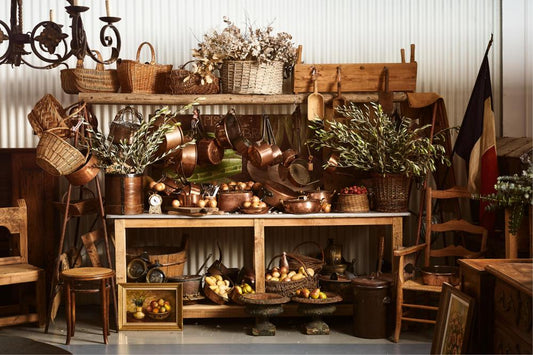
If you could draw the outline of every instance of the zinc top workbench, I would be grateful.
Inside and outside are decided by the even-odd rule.
[[[367,212],[365,213],[345,213],[287,214],[274,213],[270,214],[238,214],[208,215],[197,217],[163,214],[119,215],[107,215],[108,219],[113,220],[115,232],[115,249],[116,277],[117,283],[123,283],[127,281],[126,274],[126,257],[127,229],[151,228],[218,227],[224,228],[231,227],[253,227],[253,265],[255,272],[256,292],[265,292],[265,257],[264,253],[265,227],[331,226],[385,226],[390,225],[392,229],[392,250],[398,249],[403,244],[403,218],[410,214],[406,212],[397,213]],[[187,312],[188,307],[184,307],[184,317],[219,317],[224,312],[217,311],[215,307],[193,305],[197,308],[195,312]]]

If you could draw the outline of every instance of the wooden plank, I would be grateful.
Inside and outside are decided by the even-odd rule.
[[[318,91],[322,93],[327,92],[336,92],[337,87],[336,83],[337,69],[340,66],[342,75],[342,88],[343,92],[376,92],[384,89],[383,78],[383,68],[387,66],[389,73],[389,91],[401,91],[414,92],[416,89],[417,65],[416,61],[411,63],[375,63],[353,64],[296,64],[294,70],[294,80],[293,91],[297,93],[312,92],[314,87],[311,75],[312,69],[316,68],[318,75]]]
[[[238,318],[251,317],[245,310],[245,306],[233,305],[198,304],[183,306],[183,319],[200,318]],[[350,303],[341,303],[336,305],[336,310],[333,314],[333,316],[351,316],[353,313],[353,305]],[[301,316],[297,310],[298,304],[289,303],[283,305],[284,312],[278,316],[283,317],[290,317]]]
[[[255,273],[256,287],[256,292],[265,292],[265,255],[264,257],[265,242],[264,219],[259,219],[259,218],[254,220],[254,238],[253,261],[254,269]]]
[[[128,94],[118,93],[114,94],[96,93],[79,93],[79,99],[91,104],[148,105],[185,105],[194,101],[200,95],[163,95],[141,94]],[[217,94],[215,95],[206,95],[200,96],[205,99],[199,102],[203,105],[234,105],[241,104],[245,105],[262,104],[301,104],[306,102],[308,94],[259,95],[251,95]],[[375,92],[361,92],[359,93],[349,93],[343,94],[348,101],[360,103],[374,102],[378,101],[378,94]],[[407,100],[406,92],[395,92],[393,95],[393,101],[399,102]],[[331,94],[324,94],[325,101],[330,100],[335,96]]]
[[[497,145],[497,155],[501,157],[503,156],[514,157],[519,157],[523,153],[533,148],[532,138],[524,137],[520,137],[516,138],[512,138],[511,140],[506,140],[504,145],[501,147]]]

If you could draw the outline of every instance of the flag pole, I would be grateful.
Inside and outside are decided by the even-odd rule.
[[[485,56],[487,56],[490,49],[493,43],[493,33],[491,33],[491,37],[488,44],[486,49]]]

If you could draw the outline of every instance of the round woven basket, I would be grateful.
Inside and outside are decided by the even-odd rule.
[[[300,280],[290,281],[286,282],[282,281],[265,281],[265,292],[270,293],[275,293],[287,297],[291,297],[295,295],[298,289],[307,288],[311,290],[317,287],[318,283],[318,272],[314,276],[306,275],[308,276]],[[299,265],[307,269],[307,267],[299,258],[287,255],[290,264],[291,259],[298,259]],[[272,258],[267,267],[269,270],[272,261],[282,255],[277,255]]]
[[[367,194],[339,194],[337,200],[337,207],[336,209],[340,212],[350,212],[354,213],[361,212],[369,212],[369,202]]]
[[[43,132],[36,148],[36,161],[37,165],[50,174],[56,176],[60,176],[67,175],[72,173],[85,163],[86,157],[76,148],[52,131],[61,131],[68,130],[68,128],[58,127]]]
[[[281,94],[283,83],[283,70],[284,62],[278,61],[267,63],[259,63],[256,61],[233,61],[227,60],[223,62],[221,70],[221,84],[223,93],[246,94]]]
[[[404,175],[398,174],[388,174],[384,176],[380,174],[373,174],[374,190],[375,194],[374,198],[376,211],[383,212],[404,212],[408,210],[410,179]]]
[[[304,263],[306,268],[311,268],[316,272],[314,273],[319,273],[325,263],[324,254],[323,250],[317,242],[311,241],[305,241],[296,245],[291,252],[287,254],[289,265],[289,269],[294,270],[298,269]],[[321,255],[321,259],[298,253],[297,251],[302,245],[310,244],[316,247]]]
[[[218,77],[212,76],[213,80],[211,83],[207,83],[204,78],[204,84],[200,75],[186,69],[185,66],[194,61],[188,61],[177,69],[170,72],[168,76],[168,89],[170,94],[216,94],[220,92],[220,83]]]

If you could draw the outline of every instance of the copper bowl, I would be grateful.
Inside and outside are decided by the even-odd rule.
[[[262,200],[270,206],[274,207],[278,207],[278,208],[282,206],[282,201],[298,197],[298,194],[281,184],[273,182],[266,182],[263,189],[264,191],[262,198]]]
[[[299,196],[298,198],[285,200],[281,203],[285,212],[293,214],[299,214],[318,213],[321,209],[321,204],[320,200],[312,199],[307,198],[307,196]]]
[[[316,199],[320,201],[324,201],[330,204],[331,204],[333,199],[334,193],[326,190],[314,190],[316,191],[311,191],[307,193],[308,198],[312,199]]]
[[[93,180],[98,174],[100,170],[98,166],[98,158],[94,155],[89,155],[89,156],[85,164],[72,173],[66,175],[67,180],[74,186],[79,186],[84,185]]]
[[[217,198],[217,206],[220,211],[231,212],[237,211],[241,207],[245,201],[251,200],[253,195],[252,191],[223,191],[218,193]]]
[[[420,271],[421,271],[423,281],[425,285],[441,286],[445,282],[449,283],[455,286],[459,284],[459,269],[457,266],[437,265],[433,265],[435,266],[422,267]]]

